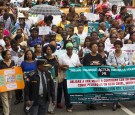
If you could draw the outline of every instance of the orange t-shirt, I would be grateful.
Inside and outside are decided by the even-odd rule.
[[[42,20],[38,22],[38,25],[41,26],[45,26],[45,24],[44,20]]]

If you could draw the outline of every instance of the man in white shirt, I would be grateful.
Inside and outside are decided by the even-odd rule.
[[[80,39],[80,44],[84,44],[85,38],[87,37],[87,33],[83,32],[84,28],[84,25],[83,24],[79,24],[77,28],[78,30],[77,36],[78,35]]]
[[[24,12],[25,20],[26,25],[27,24],[30,29],[34,23],[34,21],[33,20],[29,18],[29,16],[28,12]]]

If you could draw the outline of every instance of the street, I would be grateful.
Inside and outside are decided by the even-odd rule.
[[[112,105],[111,103],[105,104],[108,106],[104,107],[100,105],[102,104],[98,104],[96,107],[98,108],[95,110],[86,110],[86,106],[84,105],[74,105],[73,107],[73,111],[72,113],[66,112],[66,109],[65,108],[61,109],[56,109],[55,111],[55,115],[135,115],[135,101],[131,101],[133,102],[125,102],[120,104],[122,105],[121,109],[117,109],[116,111],[112,111]],[[23,103],[21,103],[17,105],[13,105],[12,108],[12,115],[25,115],[23,111]],[[13,100],[14,102],[14,99]]]

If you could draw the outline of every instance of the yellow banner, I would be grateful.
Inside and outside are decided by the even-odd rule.
[[[79,14],[82,12],[86,12],[90,13],[90,7],[75,7],[75,11]],[[69,12],[69,8],[60,8],[60,11],[61,9],[64,13],[68,14]]]
[[[0,92],[4,92],[18,89],[24,89],[24,84],[23,73],[21,67],[13,67],[15,68],[4,69],[0,70]]]

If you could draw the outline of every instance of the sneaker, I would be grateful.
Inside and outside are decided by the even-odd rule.
[[[67,112],[72,112],[72,109],[67,109]]]
[[[59,103],[58,105],[57,103],[57,108],[62,109],[63,107],[61,103]]]
[[[117,105],[118,104],[114,103],[113,104],[112,110],[115,111],[117,110]]]
[[[53,111],[48,111],[48,114],[55,114],[55,112]]]

